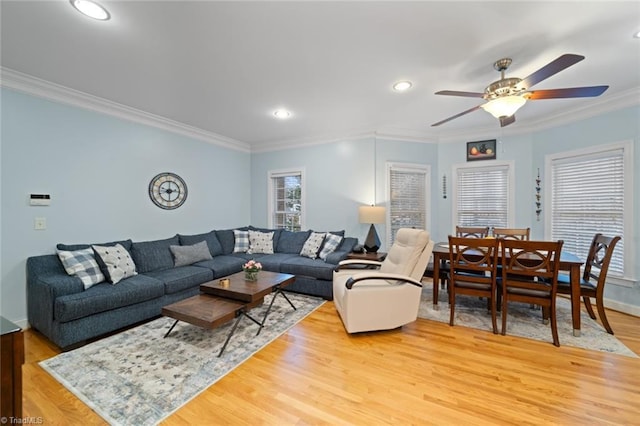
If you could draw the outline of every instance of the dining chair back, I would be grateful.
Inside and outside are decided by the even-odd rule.
[[[530,228],[494,228],[493,232],[493,236],[496,238],[508,239],[529,240],[530,238]]]
[[[556,316],[556,297],[559,265],[563,241],[528,241],[501,239],[502,275],[499,281],[502,301],[502,332],[505,336],[509,302],[513,301],[538,305],[542,307],[544,321],[550,317],[553,342],[554,346],[559,346]]]
[[[468,227],[456,226],[456,237],[473,238],[486,238],[489,234],[489,227]]]
[[[614,333],[607,319],[604,304],[604,290],[607,275],[612,256],[617,243],[621,238],[620,236],[610,237],[605,236],[598,232],[594,237],[591,244],[580,285],[580,292],[587,311],[591,318],[595,320],[596,316],[590,302],[590,298],[596,298],[596,306],[602,323],[608,333],[613,335]],[[570,277],[561,273],[558,278],[558,293],[567,294],[571,294]]]
[[[495,239],[465,238],[449,236],[449,259],[450,263],[449,280],[450,325],[454,326],[456,295],[460,294],[487,298],[492,320],[493,332],[497,335],[496,314],[497,307],[496,302],[497,293],[496,292],[497,264],[499,245],[499,241]]]

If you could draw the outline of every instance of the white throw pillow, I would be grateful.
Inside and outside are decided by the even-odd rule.
[[[107,280],[113,284],[115,284],[124,279],[132,276],[137,275],[135,264],[127,250],[121,244],[117,244],[114,246],[100,246],[94,245],[92,247],[96,254],[104,265],[104,269]]]
[[[248,253],[257,254],[274,254],[273,243],[274,232],[264,232],[249,230],[249,248]]]
[[[307,239],[300,253],[301,256],[305,256],[314,259],[318,257],[318,252],[319,252],[325,237],[325,233],[312,232]]]

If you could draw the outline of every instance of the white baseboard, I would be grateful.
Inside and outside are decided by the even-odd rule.
[[[604,304],[606,308],[610,309],[627,314],[638,317],[640,317],[640,306],[632,305],[609,299],[605,299]]]

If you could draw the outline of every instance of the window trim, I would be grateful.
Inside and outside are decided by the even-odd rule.
[[[451,191],[452,203],[451,218],[452,220],[450,233],[455,236],[456,228],[458,221],[458,171],[461,169],[471,169],[486,168],[484,169],[503,167],[507,167],[507,228],[513,228],[515,221],[515,164],[513,160],[495,160],[495,161],[460,163],[452,165],[451,173],[452,177],[451,182]]]
[[[624,265],[623,277],[607,277],[608,282],[627,287],[631,287],[635,280],[634,273],[636,246],[633,239],[634,231],[634,174],[633,161],[634,157],[632,141],[628,140],[618,141],[569,151],[565,151],[546,155],[545,159],[544,206],[543,204],[545,231],[545,239],[551,239],[552,218],[551,214],[552,192],[552,162],[582,156],[595,155],[610,151],[622,149],[623,153],[624,174],[623,211],[623,235],[625,252],[623,253]]]
[[[296,167],[292,168],[271,170],[267,171],[268,177],[267,182],[268,186],[267,191],[268,196],[267,205],[268,228],[273,229],[275,228],[273,221],[274,201],[273,197],[274,191],[273,178],[296,175],[300,175],[301,183],[301,204],[302,206],[300,214],[300,225],[302,230],[306,229],[306,187],[305,189],[306,180],[305,175],[306,171],[304,167]]]
[[[431,190],[431,165],[418,163],[394,162],[386,162],[386,171],[385,175],[386,185],[386,197],[387,203],[385,227],[386,225],[386,235],[387,243],[390,244],[392,240],[391,235],[391,225],[390,221],[391,217],[391,202],[391,188],[390,175],[392,170],[397,171],[420,172],[424,172],[425,176],[425,229],[432,235],[431,226],[432,209]]]

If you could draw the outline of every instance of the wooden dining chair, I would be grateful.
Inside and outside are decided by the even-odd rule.
[[[487,298],[492,320],[493,332],[497,335],[496,313],[497,307],[496,300],[497,294],[496,290],[497,266],[499,243],[497,239],[464,238],[449,236],[449,259],[450,263],[449,280],[450,326],[454,326],[456,295],[460,294]]]
[[[530,238],[530,228],[494,228],[493,232],[493,236],[496,238],[508,239],[529,240]]]
[[[486,238],[489,234],[489,227],[468,227],[456,226],[456,237],[471,238]]]
[[[500,239],[501,253],[502,275],[498,281],[501,294],[502,327],[501,334],[505,336],[508,312],[508,304],[512,301],[533,304],[542,306],[543,316],[544,321],[550,318],[553,341],[554,346],[559,346],[556,316],[556,295],[558,283],[558,275],[559,263],[563,241],[552,242],[548,241],[527,241]]]
[[[580,292],[587,311],[590,317],[595,320],[596,316],[590,302],[590,298],[595,298],[598,312],[601,321],[608,333],[613,335],[614,333],[607,319],[603,301],[607,274],[610,262],[616,245],[621,238],[620,236],[610,237],[597,233],[594,237],[591,244],[580,285]],[[559,274],[558,279],[558,293],[567,294],[571,294],[570,276],[563,274]]]

